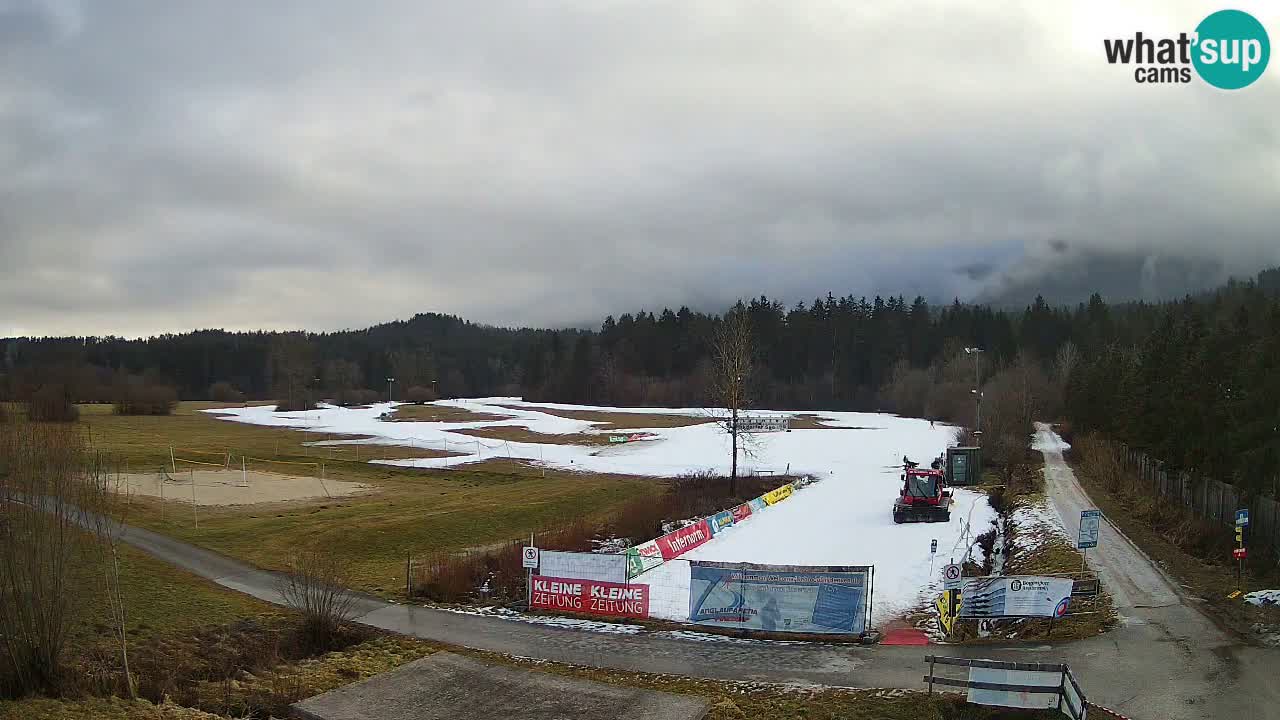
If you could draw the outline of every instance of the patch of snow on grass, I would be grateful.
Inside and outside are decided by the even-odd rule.
[[[1280,590],[1261,590],[1246,594],[1243,598],[1245,602],[1255,605],[1262,606],[1280,606]]]
[[[950,522],[894,525],[891,510],[898,491],[902,455],[925,463],[942,453],[955,436],[955,427],[922,420],[875,413],[822,412],[826,428],[759,434],[751,458],[740,458],[739,469],[743,474],[759,471],[821,477],[822,481],[730,528],[683,557],[692,560],[801,565],[874,565],[873,626],[918,607],[946,561],[962,559],[996,517],[983,493],[957,487]],[[454,430],[493,425],[523,426],[536,433],[569,434],[593,431],[597,423],[560,417],[538,409],[586,409],[637,414],[708,414],[705,409],[619,408],[527,403],[511,397],[442,401],[437,404],[479,412],[516,415],[499,421],[451,422],[417,421],[384,422],[377,418],[396,404],[379,402],[366,408],[323,407],[312,411],[276,413],[272,406],[218,409],[215,413],[229,421],[307,429],[318,432],[375,436],[375,443],[446,449],[464,456],[376,461],[390,465],[437,468],[508,457],[566,470],[665,477],[700,471],[728,474],[731,460],[730,439],[713,423],[664,428],[636,428],[658,436],[653,442],[621,444],[605,453],[596,447],[512,441],[491,446]],[[652,584],[651,611],[657,617],[686,621],[688,610],[688,565],[669,562],[633,581]],[[751,414],[780,415],[789,413],[752,410]],[[929,547],[936,539],[938,554],[931,558]]]
[[[1047,499],[1042,499],[1033,504],[1022,505],[1014,509],[1010,516],[1010,523],[1016,535],[1017,551],[1021,553],[1034,553],[1055,537],[1069,542],[1073,541],[1055,510],[1049,506]]]
[[[490,617],[498,617],[514,621],[545,626],[604,633],[630,635],[640,634],[646,630],[643,626],[621,623],[616,623],[571,617],[531,615],[504,608],[492,607],[471,608],[453,607],[440,607],[439,609],[454,613]]]

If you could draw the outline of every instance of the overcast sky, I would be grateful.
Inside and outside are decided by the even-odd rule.
[[[682,304],[717,311],[736,296],[764,293],[792,302],[832,291],[972,298],[1038,286],[1045,274],[1088,282],[1098,264],[1140,269],[1110,282],[1139,294],[1161,267],[1189,267],[1199,282],[1280,262],[1280,65],[1247,89],[1227,94],[1202,84],[1145,86],[1103,58],[1103,37],[1189,33],[1216,3],[938,3],[661,1],[379,2],[97,2],[0,0],[0,334],[144,334],[201,327],[338,329],[438,310],[493,324],[594,325],[606,314]],[[1280,12],[1273,3],[1231,3],[1254,13],[1280,40]]]

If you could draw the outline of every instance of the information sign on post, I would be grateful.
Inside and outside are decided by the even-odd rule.
[[[536,569],[539,565],[539,548],[535,547],[524,547],[522,557],[522,567],[528,569]]]
[[[1077,548],[1083,550],[1097,547],[1100,536],[1100,525],[1101,513],[1098,509],[1081,511]]]

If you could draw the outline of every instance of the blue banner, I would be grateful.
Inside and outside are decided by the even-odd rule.
[[[749,501],[750,507],[751,505],[753,511],[759,511],[765,509],[768,505],[762,497],[758,497],[753,499]]]
[[[865,631],[870,567],[788,566],[701,562],[690,562],[690,621],[697,624],[775,632],[826,634],[859,634]]]
[[[715,515],[710,519],[710,523],[713,534],[718,534],[724,529],[730,526],[735,522],[731,511],[721,511]]]

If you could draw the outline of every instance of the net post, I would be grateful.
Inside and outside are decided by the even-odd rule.
[[[190,471],[192,487],[192,498],[193,520],[194,529],[198,529],[198,514],[196,494],[196,480],[194,474],[194,468]]]
[[[171,469],[174,475],[176,475],[176,462],[174,458],[174,453],[172,445],[169,446],[169,451],[171,463]]]

